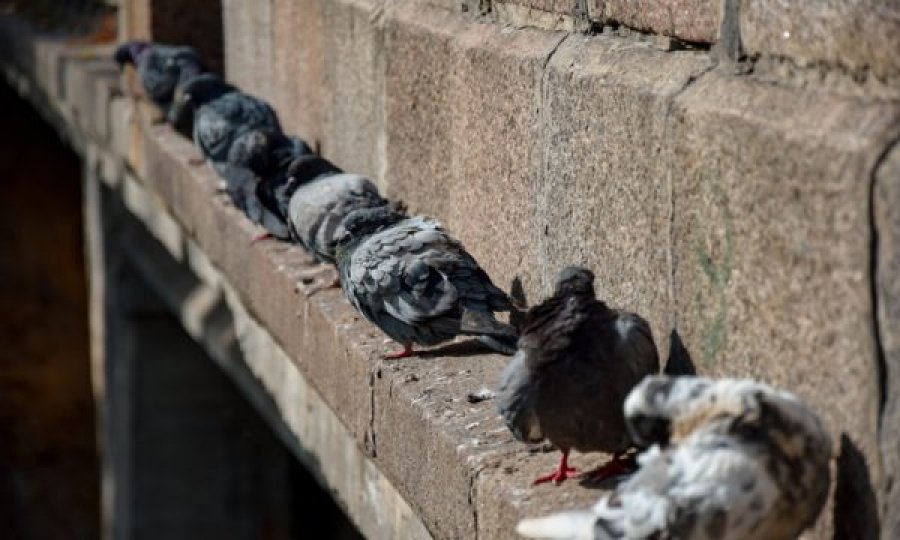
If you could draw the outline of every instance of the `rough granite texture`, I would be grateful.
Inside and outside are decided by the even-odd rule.
[[[880,151],[898,134],[900,105],[866,105],[852,100],[808,95],[712,73],[699,80],[679,97],[673,110],[674,248],[674,279],[677,324],[700,372],[758,378],[792,390],[818,410],[832,431],[835,449],[841,448],[840,437],[847,434],[853,451],[864,455],[871,481],[868,490],[878,489],[881,470],[878,445],[879,381],[871,299],[869,197],[870,179]]]
[[[586,265],[595,271],[597,292],[611,304],[634,310],[649,318],[662,355],[667,344],[665,328],[671,328],[673,308],[670,296],[670,175],[664,159],[670,108],[674,98],[695,77],[711,67],[708,57],[691,53],[665,54],[637,41],[625,45],[618,38],[570,36],[561,45],[547,67],[542,97],[540,146],[542,154],[538,181],[533,190],[537,213],[530,241],[537,249],[537,267],[540,296],[550,294],[559,268],[574,263]]]
[[[900,3],[890,0],[836,0],[798,1],[742,0],[740,10],[740,32],[744,47],[748,53],[788,57],[802,65],[831,64],[849,71],[854,78],[874,77],[893,81],[897,86],[900,72]]]
[[[896,278],[900,270],[900,146],[894,145],[883,161],[877,172],[873,199],[875,228],[877,232],[876,279],[876,303],[886,382],[882,416],[880,425],[884,480],[881,486],[885,491],[882,508],[882,538],[896,538],[900,533],[900,444],[900,343],[900,281]]]
[[[325,118],[328,95],[325,79],[327,25],[324,12],[330,4],[319,0],[272,0],[273,42],[281,44],[273,50],[273,87],[272,103],[278,112],[284,129],[297,134],[307,140],[313,148],[321,148],[325,137]],[[285,45],[302,40],[303,47]]]
[[[590,19],[600,23],[618,23],[638,30],[670,36],[693,42],[712,43],[716,41],[720,24],[720,10],[721,0],[588,0]]]

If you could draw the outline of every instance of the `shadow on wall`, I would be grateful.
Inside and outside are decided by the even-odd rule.
[[[879,538],[879,522],[876,498],[865,457],[846,434],[842,434],[840,452],[837,461],[837,474],[834,498],[834,509],[833,524],[835,540],[872,539]]]

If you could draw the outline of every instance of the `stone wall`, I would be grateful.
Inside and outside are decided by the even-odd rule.
[[[876,1],[766,2],[753,0],[559,1],[515,0],[486,2],[357,0],[285,2],[274,0],[263,8],[274,23],[227,14],[224,47],[230,76],[244,87],[273,100],[291,130],[319,142],[323,153],[345,167],[371,175],[392,197],[404,199],[412,210],[441,217],[502,285],[520,279],[529,299],[537,300],[549,291],[555,271],[567,263],[588,264],[598,276],[598,288],[612,303],[647,314],[659,339],[676,324],[703,373],[757,377],[793,389],[823,413],[840,448],[841,435],[864,457],[870,480],[836,472],[844,484],[878,493],[883,517],[900,510],[893,486],[898,471],[895,401],[899,319],[896,314],[895,220],[889,212],[900,200],[891,183],[899,174],[888,152],[900,137],[900,5]],[[248,50],[271,54],[272,74],[249,67],[270,65]],[[894,536],[891,520],[884,519],[886,536]],[[826,516],[818,530],[822,536],[830,525]]]

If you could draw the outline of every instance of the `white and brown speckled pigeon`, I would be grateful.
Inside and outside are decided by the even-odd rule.
[[[676,538],[684,540],[787,540],[796,538],[803,530],[813,525],[827,498],[829,483],[830,438],[817,416],[794,395],[751,380],[661,376],[648,377],[630,393],[625,405],[629,427],[637,441],[649,447],[638,459],[640,470],[588,510],[561,513],[520,522],[516,531],[529,538],[578,539],[631,539]]]
[[[461,335],[472,335],[493,349],[506,354],[513,353],[516,336],[515,329],[494,319],[493,312],[511,310],[513,306],[508,296],[493,284],[485,272],[459,242],[448,234],[436,220],[423,217],[407,218],[389,207],[355,209],[344,221],[345,232],[338,242],[336,253],[343,291],[350,302],[370,321],[403,346],[403,350],[385,357],[398,358],[413,355],[413,344],[434,345]]]
[[[117,46],[113,56],[120,69],[129,64],[134,66],[145,95],[150,100],[162,110],[163,114],[167,114],[172,103],[177,85],[206,71],[198,54],[192,47],[171,45],[141,41],[130,41]],[[191,132],[190,118],[174,126],[189,137]]]
[[[563,452],[557,471],[536,480],[535,484],[553,480],[557,485],[576,471],[568,466],[568,455],[572,448],[581,452],[598,451],[615,454],[610,462],[589,474],[598,480],[627,470],[628,460],[622,457],[633,445],[627,429],[622,409],[626,396],[645,376],[659,372],[659,360],[649,324],[641,317],[629,312],[613,309],[596,299],[593,286],[594,276],[588,269],[570,266],[560,272],[554,294],[528,311],[522,324],[517,353],[503,373],[498,393],[498,409],[516,438],[526,442],[537,442],[547,439]]]

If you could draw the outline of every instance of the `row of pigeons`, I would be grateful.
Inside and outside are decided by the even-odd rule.
[[[587,476],[597,479],[628,476],[590,509],[521,521],[517,530],[524,536],[538,538],[790,539],[814,524],[829,490],[830,437],[817,416],[793,395],[754,381],[662,374],[649,323],[637,314],[611,308],[596,298],[591,271],[569,266],[560,273],[553,295],[526,311],[495,285],[473,257],[433,218],[406,215],[403,205],[387,200],[366,177],[346,172],[314,152],[304,140],[285,134],[273,109],[264,101],[246,94],[207,70],[193,48],[131,41],[118,47],[113,57],[120,66],[133,65],[145,96],[158,106],[175,129],[192,138],[203,157],[221,177],[230,202],[271,237],[300,245],[338,272],[308,290],[339,283],[350,304],[403,348],[386,359],[414,355],[413,345],[432,346],[462,335],[473,336],[492,350],[514,356],[503,373],[496,396],[499,411],[516,439],[530,443],[548,440],[563,453],[557,470],[534,481],[560,483],[576,473],[568,461],[570,451],[610,453],[614,458]],[[691,364],[686,350],[673,338],[668,365]],[[497,320],[496,312],[514,312],[516,325]]]

